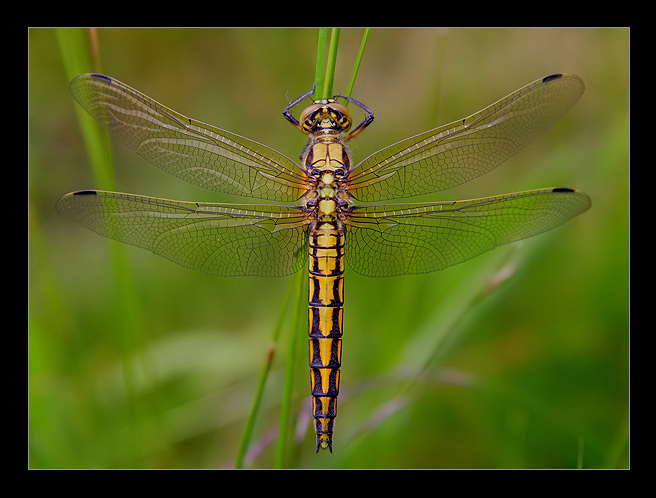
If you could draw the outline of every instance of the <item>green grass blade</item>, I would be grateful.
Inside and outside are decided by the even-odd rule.
[[[278,339],[286,318],[292,294],[296,286],[296,280],[292,278],[289,283],[273,333],[272,344],[269,350],[261,373],[251,409],[247,421],[242,438],[235,461],[235,469],[243,468],[243,463],[245,455],[253,435],[255,424],[260,407],[262,398],[264,393],[264,389],[278,345]]]
[[[327,62],[323,87],[321,98],[327,99],[331,97],[335,71],[337,54],[339,42],[340,30],[339,28],[332,28],[331,37]]]
[[[288,435],[291,425],[290,419],[292,394],[293,390],[294,370],[296,359],[296,350],[298,343],[298,333],[302,322],[301,317],[303,314],[302,310],[306,309],[306,304],[304,301],[302,292],[305,272],[298,272],[292,280],[294,282],[295,292],[294,302],[297,303],[296,310],[292,318],[288,338],[288,344],[287,359],[283,397],[281,405],[280,427],[278,440],[276,449],[275,464],[275,468],[284,468],[287,447]]]
[[[370,32],[370,28],[366,28],[364,32],[360,47],[358,52],[354,66],[348,86],[345,95],[350,96],[354,87],[357,76],[359,69],[364,53],[365,48],[369,37]],[[349,101],[347,99],[344,104],[347,106]]]
[[[115,328],[120,336],[120,344],[123,354],[123,381],[129,403],[129,411],[133,416],[136,412],[135,396],[136,388],[136,376],[135,367],[129,359],[143,344],[142,340],[145,320],[140,311],[138,295],[132,272],[123,245],[110,241],[112,272],[115,278],[115,301],[107,304],[115,307],[115,322],[106,326]],[[82,109],[71,100],[71,105],[75,106],[82,136],[90,163],[96,188],[115,190],[115,181],[113,159],[110,139],[107,133]],[[60,28],[56,32],[64,66],[69,81],[79,74],[100,69],[97,47],[92,47],[95,33],[91,30],[82,29]],[[134,451],[138,451],[135,437],[127,439],[133,442]],[[129,428],[134,434],[138,433],[136,426]]]
[[[328,34],[328,28],[320,28],[319,32],[316,59],[315,68],[314,92],[313,99],[317,100],[317,92],[322,91],[323,87],[326,45]]]
[[[95,182],[95,187],[106,190],[116,190],[112,153],[110,140],[106,132],[101,129],[92,117],[76,104],[75,107],[80,128]],[[68,81],[80,74],[87,72],[101,70],[97,52],[93,58],[90,44],[91,40],[88,30],[84,29],[58,28],[56,32]]]

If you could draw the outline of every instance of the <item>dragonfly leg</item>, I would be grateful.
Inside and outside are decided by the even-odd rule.
[[[284,109],[283,114],[284,117],[299,130],[303,132],[303,130],[298,120],[291,114],[290,110],[296,105],[304,99],[309,97],[314,94],[314,83],[313,88],[309,91],[299,97],[292,102]]]
[[[363,131],[363,130],[373,122],[374,118],[374,113],[363,104],[357,100],[349,96],[338,94],[334,98],[340,97],[345,99],[353,103],[358,106],[365,111],[367,115],[359,125],[355,128],[346,136],[345,140],[349,140],[353,138]]]

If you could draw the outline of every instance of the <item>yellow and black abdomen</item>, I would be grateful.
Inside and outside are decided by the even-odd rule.
[[[317,438],[317,448],[328,449],[332,452],[332,438],[334,422],[337,413],[336,404],[339,387],[339,370],[341,362],[341,345],[343,306],[344,234],[333,222],[320,222],[309,234],[309,340],[311,385],[313,400],[313,411],[315,430]]]

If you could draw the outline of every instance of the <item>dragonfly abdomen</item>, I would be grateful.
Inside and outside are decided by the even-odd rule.
[[[337,413],[336,405],[339,388],[339,370],[341,363],[341,345],[343,306],[344,234],[333,222],[320,223],[309,234],[309,342],[311,383],[314,422],[317,439],[317,453],[320,449],[329,449],[332,453],[332,438],[334,422]]]

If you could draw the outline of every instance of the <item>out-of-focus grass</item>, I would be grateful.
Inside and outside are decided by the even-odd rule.
[[[372,280],[347,272],[342,383],[333,454],[314,454],[308,391],[306,338],[300,338],[292,417],[298,422],[289,466],[352,468],[523,468],[628,467],[628,439],[629,33],[622,29],[373,30],[352,95],[376,113],[376,122],[351,144],[356,161],[392,142],[470,114],[540,76],[559,71],[575,72],[586,81],[586,94],[567,116],[547,135],[494,172],[435,199],[468,198],[549,186],[570,186],[585,190],[593,198],[593,209],[561,228],[439,273]],[[53,202],[66,191],[94,187],[54,29],[30,29],[29,257],[30,465],[35,468],[207,468],[232,466],[289,279],[217,278],[186,270],[138,249],[125,248],[136,294],[130,298],[117,288],[110,242],[58,218]],[[305,139],[279,115],[290,100],[312,88],[317,30],[272,29],[181,30],[100,29],[99,39],[103,70],[178,111],[270,145],[296,159]],[[120,144],[114,144],[117,190],[187,200],[243,201],[195,188],[157,170]],[[273,364],[255,431],[256,459],[244,462],[253,468],[272,466],[282,387],[284,357]],[[342,29],[333,92],[345,90],[362,36],[362,30]],[[120,303],[127,298],[142,318],[136,333],[126,334]],[[515,269],[510,279],[481,299],[474,299],[506,263]]]

